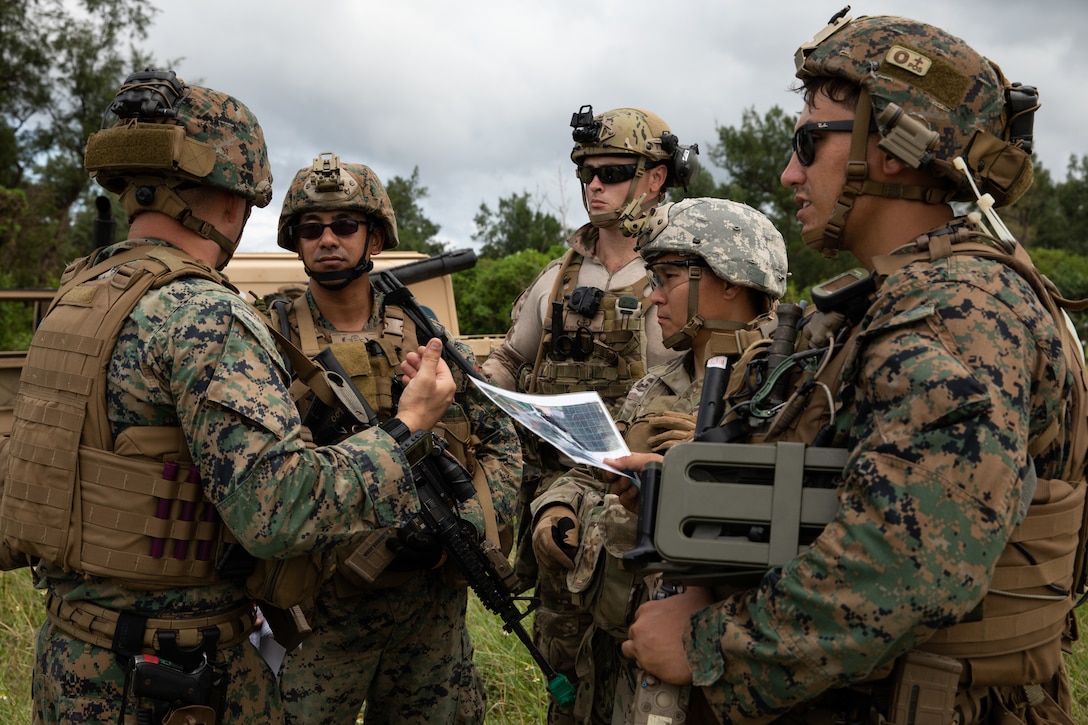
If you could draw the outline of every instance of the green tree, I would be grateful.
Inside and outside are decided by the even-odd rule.
[[[743,111],[740,128],[718,127],[718,142],[708,148],[708,158],[725,171],[726,179],[718,188],[718,196],[745,203],[763,212],[781,232],[786,241],[790,264],[791,282],[787,300],[806,296],[810,287],[856,264],[849,255],[828,259],[808,248],[801,239],[792,190],[781,185],[779,178],[792,152],[793,118],[779,107],[775,106],[761,117],[753,108]]]
[[[90,250],[73,243],[72,224],[77,213],[91,200],[90,183],[81,163],[86,137],[100,126],[102,114],[128,71],[149,65],[148,57],[137,50],[134,41],[144,38],[154,10],[146,0],[8,0],[0,5],[0,37],[4,37],[4,48],[0,55],[0,190],[20,191],[26,205],[12,217],[13,206],[0,204],[0,265],[10,276],[12,285],[37,286],[53,283],[67,260]],[[90,234],[74,237],[89,240]]]
[[[1064,241],[1057,238],[1055,233],[1065,228],[1061,218],[1061,210],[1056,197],[1056,187],[1049,171],[1037,162],[1033,168],[1034,176],[1033,183],[1020,199],[1008,207],[999,210],[1000,216],[1013,235],[1027,248],[1044,246],[1049,247],[1064,247]],[[971,211],[972,205],[968,205],[967,211]]]
[[[501,258],[526,250],[544,252],[555,246],[564,244],[567,233],[560,222],[552,215],[530,207],[530,194],[526,192],[499,199],[497,211],[493,211],[483,202],[474,220],[476,230],[472,236],[473,240],[482,244],[481,253],[484,257]]]
[[[1056,222],[1039,229],[1040,245],[1062,249],[1079,254],[1088,254],[1088,237],[1084,234],[1088,226],[1088,156],[1070,156],[1065,181],[1055,185],[1054,197],[1058,210]]]
[[[399,244],[398,250],[417,251],[430,255],[443,251],[446,245],[434,239],[440,227],[425,216],[419,202],[428,196],[428,189],[419,183],[419,166],[415,166],[409,179],[394,176],[385,186],[396,216]]]
[[[720,186],[716,184],[711,174],[704,165],[700,167],[695,176],[691,181],[686,189],[679,187],[674,187],[669,189],[667,197],[669,201],[679,201],[685,198],[707,197],[724,198],[723,192]]]
[[[489,335],[502,335],[510,327],[512,306],[517,297],[525,290],[548,263],[562,254],[562,248],[555,247],[547,251],[522,250],[501,258],[484,257],[471,269],[452,275],[457,305],[459,327],[462,334]]]

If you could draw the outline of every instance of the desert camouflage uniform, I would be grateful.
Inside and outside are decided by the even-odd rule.
[[[527,587],[536,584],[536,594],[541,600],[541,606],[535,611],[532,628],[534,641],[554,668],[573,681],[575,657],[582,636],[591,618],[572,604],[563,577],[536,570],[527,533],[530,522],[519,521],[517,573]],[[551,316],[551,294],[560,270],[561,258],[548,265],[514,305],[513,322],[502,345],[487,358],[482,367],[495,384],[509,390],[519,390],[519,361],[527,361],[530,366],[536,358]],[[568,239],[568,246],[583,257],[574,287],[596,287],[607,292],[642,283],[645,279],[644,260],[638,256],[611,276],[594,254],[598,229],[587,223]],[[524,503],[517,509],[524,512],[532,500],[549,488],[555,479],[570,469],[573,464],[548,444],[529,435],[525,443],[527,455],[535,448],[539,479],[523,479],[520,495]],[[645,311],[642,333],[642,356],[645,370],[677,358],[680,354],[663,346],[661,330],[655,310]],[[615,408],[624,398],[604,399],[605,405]],[[554,716],[549,719],[552,724],[570,720]]]
[[[472,646],[464,623],[469,590],[462,584],[450,585],[446,569],[394,573],[395,581],[368,588],[351,587],[341,591],[336,578],[326,581],[318,596],[312,635],[296,650],[286,655],[279,676],[288,723],[354,723],[364,703],[366,723],[483,723],[487,699],[472,663]],[[475,452],[476,464],[484,469],[499,523],[510,523],[521,472],[520,445],[511,420],[475,389],[459,368],[450,366],[459,385],[454,404],[468,417],[472,431],[481,441]],[[336,329],[321,313],[308,289],[304,297],[295,300],[295,310],[307,303],[323,345],[332,341],[328,334]],[[376,334],[385,328],[383,296],[375,290],[371,318],[361,332]],[[470,363],[476,363],[470,348],[458,342],[456,347]],[[393,412],[380,409],[376,401],[368,400],[382,420]]]
[[[784,567],[772,569],[755,589],[734,595],[694,615],[684,641],[694,680],[722,722],[763,722],[834,689],[889,674],[886,667],[897,657],[970,614],[987,592],[994,567],[1021,515],[1022,481],[1031,474],[1028,441],[1057,419],[1073,383],[1053,319],[1021,276],[1000,262],[968,256],[955,256],[932,262],[915,262],[886,277],[860,325],[855,345],[846,349],[834,444],[850,449],[839,512],[811,547]],[[1052,445],[1033,459],[1038,479],[1059,476],[1066,451]],[[816,722],[802,704],[781,722]],[[846,701],[857,705],[859,694],[843,690]]]
[[[205,279],[180,278],[143,296],[124,325],[107,372],[106,398],[109,423],[114,436],[131,426],[180,426],[199,469],[203,495],[213,502],[222,521],[247,551],[260,558],[284,558],[358,542],[376,526],[404,526],[419,507],[408,463],[391,437],[377,428],[356,434],[333,446],[315,448],[303,439],[301,422],[285,386],[286,373],[262,318],[231,290]],[[126,675],[112,651],[69,637],[47,621],[39,632],[33,691],[37,722],[118,723]],[[196,616],[232,609],[249,601],[241,581],[222,581],[204,586],[142,591],[107,580],[42,565],[38,587],[67,602],[86,601],[105,608],[148,616]],[[219,651],[217,657],[228,667],[225,722],[273,722],[282,718],[274,675],[244,637],[239,644]],[[98,262],[132,247],[164,245],[158,240],[130,240],[96,252]]]
[[[574,570],[562,575],[578,606],[592,617],[592,623],[580,644],[576,660],[578,686],[574,714],[578,722],[609,725],[616,716],[622,724],[636,688],[636,663],[622,656],[620,648],[638,606],[647,599],[650,581],[622,569],[622,554],[634,546],[634,520],[608,491],[607,485],[593,478],[586,469],[573,469],[557,479],[548,490],[533,502],[533,516],[551,505],[562,504],[576,512],[582,529]],[[617,426],[629,433],[624,437],[632,452],[650,452],[646,439],[662,431],[653,421],[663,413],[694,414],[698,408],[703,382],[693,380],[693,355],[689,353],[651,371],[633,386],[616,415]]]

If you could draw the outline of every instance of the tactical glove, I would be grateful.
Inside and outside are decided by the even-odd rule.
[[[579,524],[571,509],[562,505],[554,505],[545,509],[541,514],[533,531],[532,541],[533,551],[541,568],[554,571],[573,568],[579,541]]]
[[[644,420],[655,430],[660,431],[647,438],[647,443],[650,447],[650,452],[662,454],[677,443],[693,441],[695,426],[695,415],[669,411],[648,416]]]

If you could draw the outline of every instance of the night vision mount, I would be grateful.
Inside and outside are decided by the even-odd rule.
[[[175,119],[177,115],[176,103],[186,92],[186,87],[176,76],[174,71],[158,71],[149,67],[143,71],[134,73],[127,78],[124,86],[105,112],[102,125],[103,129],[112,127],[116,119],[134,119],[140,122],[156,122],[166,119]]]
[[[670,157],[661,163],[666,163],[668,170],[668,185],[682,187],[686,190],[698,171],[700,166],[698,159],[699,149],[698,144],[684,145],[680,144],[677,136],[665,131],[661,136],[661,148]],[[599,141],[603,125],[601,121],[595,119],[591,104],[585,104],[572,114],[571,123],[573,140],[579,144],[592,144]]]

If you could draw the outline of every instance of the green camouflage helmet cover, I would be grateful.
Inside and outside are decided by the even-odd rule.
[[[314,159],[313,165],[298,170],[287,191],[279,219],[277,243],[284,248],[297,253],[297,245],[289,230],[301,213],[321,211],[347,211],[361,213],[381,226],[384,240],[383,249],[393,249],[399,244],[395,215],[391,202],[380,180],[373,170],[363,164],[343,163],[331,152],[324,152]]]
[[[668,252],[699,257],[706,261],[716,276],[732,284],[756,289],[778,299],[785,293],[788,273],[786,246],[782,235],[764,214],[742,203],[718,198],[689,198],[676,202],[666,203],[650,211],[639,240],[639,251],[647,263]]]
[[[242,197],[257,207],[266,207],[272,196],[272,176],[263,132],[254,114],[238,99],[219,91],[178,81],[183,89],[173,106],[177,115],[164,115],[159,118],[119,118],[112,113],[123,94],[141,86],[152,88],[164,85],[162,81],[144,80],[146,73],[130,76],[106,114],[113,124],[91,135],[85,150],[85,166],[92,177],[107,190],[120,194],[138,178],[155,177],[179,180],[222,189]]]
[[[672,157],[673,151],[664,149],[663,138],[671,132],[667,123],[660,117],[652,112],[636,108],[617,108],[595,116],[592,121],[600,123],[598,136],[595,140],[576,143],[571,153],[571,160],[580,165],[586,157],[597,155],[639,155],[651,162],[665,161]]]
[[[996,64],[975,51],[962,40],[934,26],[901,17],[885,16],[839,17],[812,40],[798,49],[795,60],[797,78],[841,77],[854,82],[869,94],[882,140],[879,147],[914,168],[931,163],[938,176],[949,178],[956,189],[953,200],[975,200],[965,176],[951,164],[956,157],[963,156],[982,193],[992,193],[997,206],[1012,204],[1030,185],[1032,177],[1030,159],[1031,139],[1010,139],[1011,120],[1007,111],[1007,95],[1012,87]],[[1039,107],[1033,96],[1029,108],[1019,109],[1029,115]],[[898,118],[909,121],[896,134]],[[911,129],[910,118],[925,125]]]

